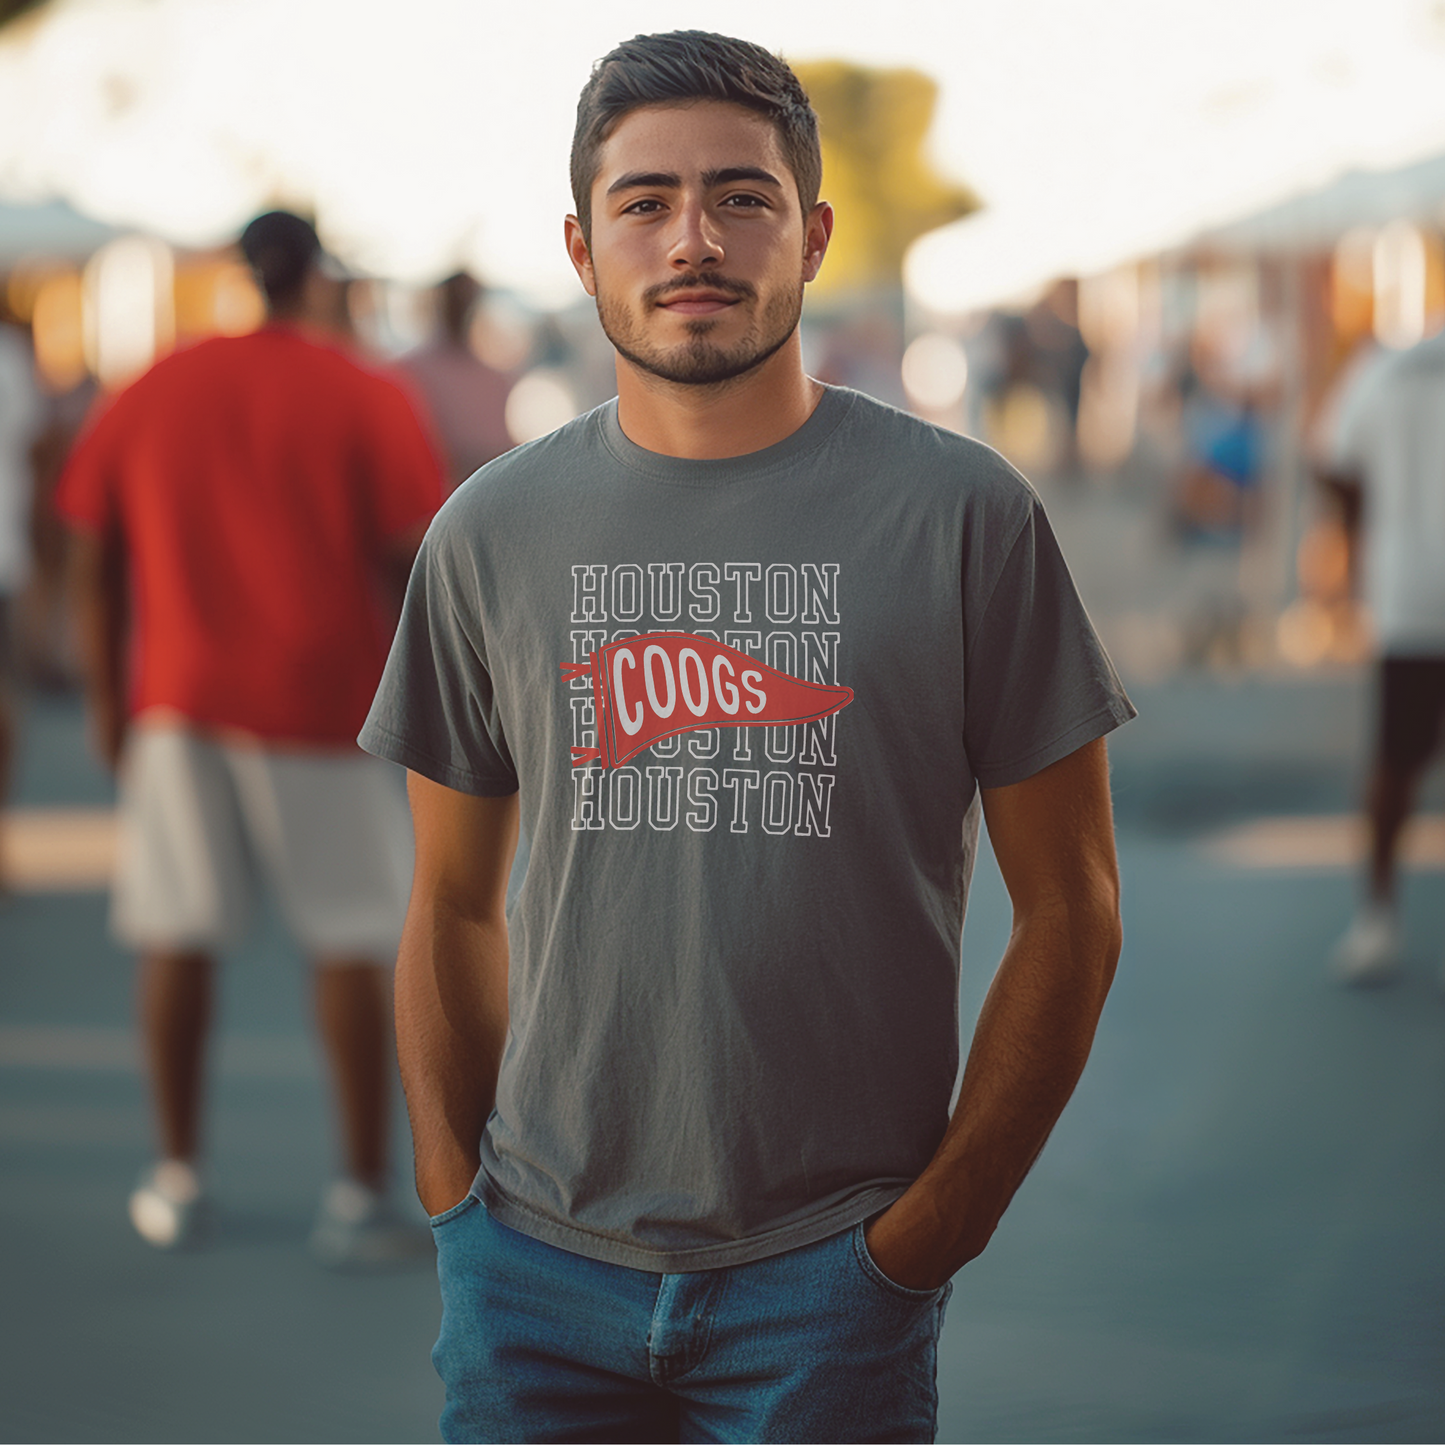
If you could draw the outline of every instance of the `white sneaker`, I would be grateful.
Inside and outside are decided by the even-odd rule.
[[[209,1222],[209,1207],[195,1170],[187,1163],[177,1160],[164,1160],[143,1171],[129,1200],[129,1216],[136,1231],[150,1244],[161,1249],[177,1249],[196,1242],[205,1232]]]
[[[387,1196],[349,1178],[335,1180],[324,1192],[310,1239],[311,1252],[321,1264],[334,1268],[367,1268],[415,1262],[435,1257],[430,1228],[423,1222],[406,1219]]]
[[[1344,984],[1354,986],[1375,986],[1393,982],[1399,972],[1401,945],[1398,924],[1393,910],[1380,904],[1369,904],[1362,907],[1332,953],[1331,964],[1335,977]]]

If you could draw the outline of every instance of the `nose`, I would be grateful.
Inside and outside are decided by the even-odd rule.
[[[720,264],[724,258],[722,239],[718,227],[704,206],[695,202],[684,202],[676,211],[668,255],[669,262],[678,270],[691,270]]]

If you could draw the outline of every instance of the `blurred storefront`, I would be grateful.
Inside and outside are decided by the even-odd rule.
[[[183,252],[151,237],[119,232],[57,203],[32,207],[0,205],[0,284],[9,318],[30,332],[39,383],[51,396],[63,395],[93,380],[108,389],[124,384],[177,343],[216,334],[234,334],[254,328],[261,315],[261,301],[245,267],[229,252]]]
[[[910,301],[907,393],[916,411],[994,444],[1051,492],[1066,511],[1088,497],[1133,521],[1129,547],[1111,549],[1105,533],[1099,565],[1126,615],[1101,620],[1145,672],[1192,666],[1304,668],[1355,662],[1367,651],[1368,625],[1351,593],[1351,570],[1340,525],[1316,500],[1310,457],[1328,423],[1332,393],[1349,366],[1375,347],[1408,347],[1445,320],[1445,162],[1445,154],[1392,171],[1361,172],[1094,274],[1039,285],[1010,304],[948,315]],[[1132,600],[1118,577],[1135,576]]]
[[[1035,480],[1079,539],[1070,546],[1112,644],[1139,675],[1195,667],[1312,667],[1351,663],[1366,652],[1368,626],[1351,594],[1351,570],[1339,524],[1318,505],[1310,468],[1311,441],[1327,425],[1330,393],[1353,360],[1372,347],[1412,345],[1445,316],[1445,153],[1391,171],[1358,172],[1154,251],[1085,274],[1041,280],[1011,302],[957,312],[933,309],[900,280],[824,290],[810,300],[804,330],[810,369],[990,442]],[[0,207],[0,290],[8,317],[31,335],[38,377],[51,403],[56,458],[96,391],[121,385],[173,346],[210,335],[245,332],[261,320],[261,301],[232,250],[187,250],[96,223],[62,205]],[[587,300],[545,315],[508,293],[489,293],[470,338],[475,352],[514,378],[506,420],[515,441],[538,435],[612,394],[610,356]],[[427,288],[376,277],[356,277],[335,328],[383,361],[420,344],[431,324]]]

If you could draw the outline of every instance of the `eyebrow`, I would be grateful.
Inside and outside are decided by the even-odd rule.
[[[734,166],[705,171],[701,178],[705,189],[746,181],[768,185],[783,190],[782,181],[763,168],[750,166]],[[682,185],[682,177],[674,172],[638,172],[624,173],[609,186],[606,194],[611,195],[625,190],[642,188],[675,189]]]

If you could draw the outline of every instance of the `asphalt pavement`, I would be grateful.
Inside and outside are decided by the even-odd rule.
[[[1396,988],[1355,994],[1328,982],[1323,959],[1350,914],[1352,867],[1277,844],[1261,858],[1217,843],[1260,818],[1334,819],[1350,808],[1365,706],[1359,677],[1188,679],[1136,690],[1142,714],[1113,747],[1127,931],[1120,971],[1085,1079],[986,1254],[959,1275],[942,1342],[940,1441],[1445,1440],[1445,996],[1445,896],[1439,860],[1424,849],[1406,887],[1409,970]],[[439,1316],[434,1281],[425,1268],[369,1277],[325,1273],[304,1252],[312,1210],[334,1163],[328,1099],[310,1038],[304,971],[273,918],[227,963],[209,1130],[212,1178],[224,1212],[215,1244],[189,1255],[159,1255],[132,1235],[123,1206],[151,1140],[131,1026],[130,964],[105,937],[103,894],[77,887],[12,895],[0,916],[0,1439],[43,1441],[433,1441],[441,1394],[427,1358]],[[87,758],[76,704],[50,698],[31,706],[14,805],[37,810],[105,807],[109,783]],[[965,936],[964,1011],[975,1013],[1008,931],[1006,895],[989,857],[981,860]]]

